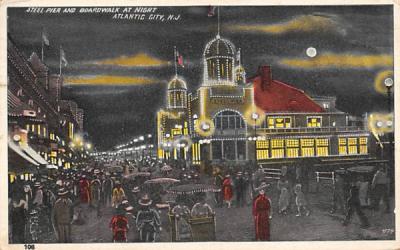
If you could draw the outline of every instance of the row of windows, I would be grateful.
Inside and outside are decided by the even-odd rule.
[[[228,111],[224,111],[216,116],[214,119],[214,122],[216,129],[241,129],[245,128],[245,123],[244,121],[240,115],[234,112]]]
[[[292,118],[290,117],[268,117],[264,122],[262,127],[267,128],[291,128],[292,126]],[[313,128],[317,128],[322,127],[322,117],[307,117],[307,127]]]
[[[175,92],[169,93],[169,106],[186,106],[186,96],[185,92],[181,91],[177,92],[178,91],[173,91]]]
[[[224,78],[228,78],[228,80],[232,80],[232,62],[230,62],[227,58],[225,63],[224,61],[223,63],[222,59],[217,59],[217,62],[219,62],[219,69],[220,77],[224,79]],[[207,64],[208,66],[208,77],[210,78],[214,78],[214,79],[218,77],[216,70],[216,64],[214,60],[213,59],[209,59]]]
[[[368,143],[368,138],[364,137],[357,138],[353,137],[351,138],[339,138],[339,154],[342,155],[348,155],[363,154],[367,154],[368,152],[368,148],[367,141]]]
[[[40,136],[47,137],[47,128],[45,126],[38,124],[28,124],[26,125],[26,129],[29,133],[30,132],[34,133]]]
[[[306,139],[281,139],[261,140],[256,142],[257,154],[257,159],[280,158],[285,158],[283,157],[291,158],[300,156],[304,157],[325,156],[329,155],[329,138],[308,138]],[[357,138],[339,138],[338,143],[338,150],[340,155],[353,154],[368,154],[368,148],[367,143],[368,137],[363,137]]]

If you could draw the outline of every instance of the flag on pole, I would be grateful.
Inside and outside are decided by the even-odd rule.
[[[176,52],[176,63],[180,66],[184,68],[183,56],[177,51]]]
[[[49,41],[48,36],[45,30],[43,28],[42,33],[42,39],[43,43],[47,46],[49,46]]]
[[[64,67],[67,66],[68,62],[67,62],[65,53],[63,49],[61,47],[60,49],[60,59],[63,64]]]
[[[236,55],[236,59],[239,63],[240,65],[241,59],[241,51],[240,47],[237,51]]]
[[[208,13],[208,17],[212,17],[216,14],[215,13],[216,6],[209,6]]]

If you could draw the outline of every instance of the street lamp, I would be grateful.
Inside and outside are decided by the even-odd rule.
[[[386,78],[384,81],[384,83],[387,89],[388,108],[388,111],[390,114],[391,110],[391,88],[392,88],[394,83],[392,78]]]
[[[207,123],[203,123],[201,126],[202,130],[207,131],[210,129],[210,125]]]
[[[394,189],[392,180],[394,175],[394,165],[392,161],[393,159],[393,149],[392,145],[393,139],[393,135],[394,131],[388,135],[389,145],[388,149],[389,151],[389,157],[390,171],[389,169],[390,183],[391,183],[390,188],[392,190]],[[384,81],[384,83],[387,89],[387,95],[388,111],[389,115],[392,111],[391,108],[391,90],[394,84],[394,82],[392,78],[386,78]],[[392,117],[394,118],[394,114]]]
[[[255,165],[257,165],[257,143],[256,145],[257,141],[256,126],[256,122],[258,118],[259,120],[260,115],[256,112],[254,112],[251,114],[251,118],[254,120],[254,138],[253,136],[254,144],[254,157]]]

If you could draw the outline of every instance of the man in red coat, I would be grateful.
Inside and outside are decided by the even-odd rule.
[[[265,194],[264,188],[263,190],[262,188],[259,192],[258,196],[254,199],[253,206],[253,214],[255,222],[256,240],[259,241],[269,241],[270,239],[270,228],[269,219],[271,219],[271,213],[272,215],[271,208],[271,204],[270,200]]]
[[[85,175],[83,175],[82,178],[79,183],[80,191],[80,200],[82,204],[86,204],[89,203],[90,199],[89,190],[90,184],[88,180],[87,180]]]
[[[230,177],[229,173],[228,175],[226,175],[222,185],[223,197],[225,202],[227,203],[229,209],[231,206],[231,202],[233,195],[232,183]]]

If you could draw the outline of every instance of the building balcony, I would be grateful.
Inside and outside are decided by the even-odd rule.
[[[362,133],[370,133],[363,127],[347,126],[345,127],[331,127],[311,128],[307,127],[285,128],[257,128],[257,135],[285,135],[289,134],[293,135],[310,134],[316,135],[321,134],[327,135],[325,134],[339,134]],[[248,136],[254,136],[254,130],[252,129],[219,129],[219,128],[214,131],[213,137],[230,138],[238,138],[242,137],[244,138]]]
[[[267,134],[301,134],[305,133],[310,134],[308,133],[316,134],[337,133],[355,133],[353,132],[362,133],[368,133],[368,132],[364,127],[354,126],[346,126],[342,127],[319,127],[321,128],[316,127],[312,128],[313,127],[306,127],[284,128],[257,128],[257,133],[260,134],[260,133]]]

